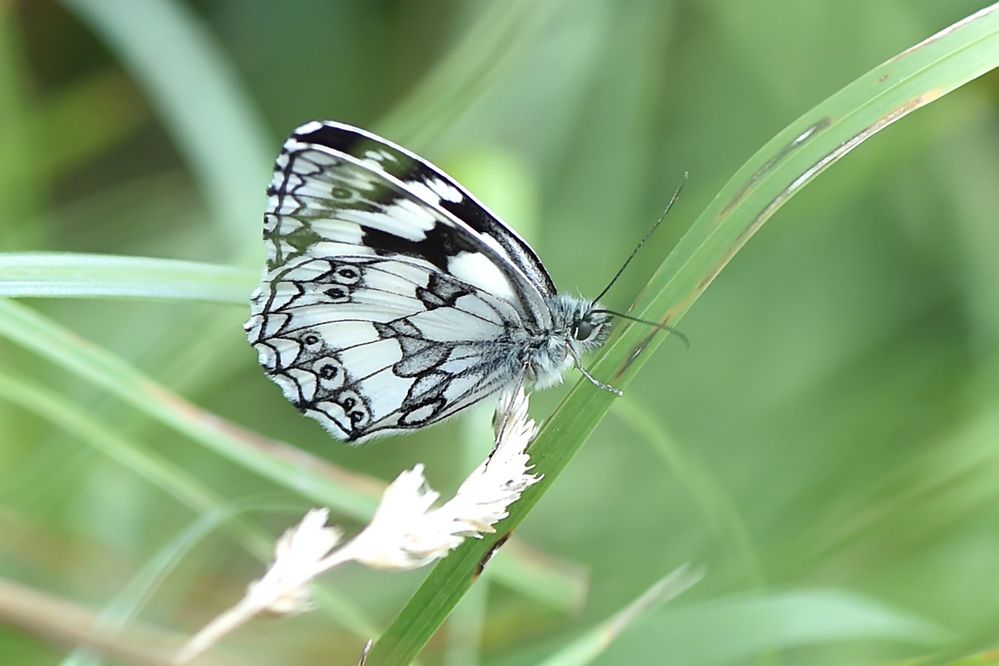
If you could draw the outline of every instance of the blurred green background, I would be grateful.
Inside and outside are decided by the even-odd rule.
[[[552,559],[541,566],[585,585],[585,597],[540,601],[492,578],[481,584],[420,658],[424,664],[532,664],[571,642],[687,561],[706,568],[705,580],[640,623],[597,661],[602,664],[882,664],[924,655],[942,641],[972,639],[971,652],[999,637],[999,302],[999,80],[993,72],[887,130],[803,191],[739,254],[681,324],[693,347],[667,342],[516,535]],[[691,173],[682,201],[604,302],[624,309],[685,228],[744,160],[790,121],[872,67],[985,4],[963,0],[459,2],[219,2],[68,0],[0,2],[0,251],[71,251],[186,259],[258,269],[262,265],[261,214],[273,159],[290,129],[313,118],[338,119],[379,132],[440,164],[530,238],[561,289],[596,295],[658,214],[685,169]],[[276,535],[315,503],[237,466],[59,366],[0,338],[0,577],[95,613],[121,611],[135,625],[189,634],[238,598],[262,565],[247,549],[244,528]],[[22,302],[206,410],[360,473],[387,480],[422,461],[435,488],[453,490],[489,444],[484,414],[355,449],[332,442],[315,422],[300,417],[261,372],[240,328],[248,308],[202,303],[53,299]],[[356,664],[365,628],[383,629],[425,573],[380,573],[349,566],[328,576],[323,585],[341,604],[298,618],[257,624],[228,638],[215,654],[243,664]],[[113,440],[185,472],[216,494],[220,513],[196,512],[93,443]],[[8,617],[0,622],[0,659],[5,664],[91,663],[64,637],[45,640]],[[553,389],[531,401],[538,419],[553,410],[564,389]],[[58,415],[67,408],[100,427],[93,438]],[[117,607],[129,588],[143,601],[128,614]]]

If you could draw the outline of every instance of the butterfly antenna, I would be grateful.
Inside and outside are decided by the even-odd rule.
[[[683,171],[682,180],[672,195],[665,208],[653,226],[644,235],[607,285],[593,301],[598,301],[608,292],[653,233],[657,230],[678,199],[681,192],[688,179],[688,171]]]
[[[678,337],[687,349],[690,350],[690,342],[686,335],[681,332],[677,329],[668,325],[653,321],[643,319],[611,310],[601,308],[592,310],[590,312],[607,314],[624,319],[648,325],[658,329],[666,331]]]

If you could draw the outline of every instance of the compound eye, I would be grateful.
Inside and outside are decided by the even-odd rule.
[[[587,319],[581,319],[576,324],[573,331],[573,335],[576,340],[583,341],[587,340],[592,335],[594,327],[592,322]]]

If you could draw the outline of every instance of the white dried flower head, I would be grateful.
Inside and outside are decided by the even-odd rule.
[[[371,523],[353,539],[337,549],[342,533],[338,528],[327,526],[327,509],[312,509],[296,527],[286,531],[277,542],[274,562],[262,578],[249,586],[247,594],[241,602],[217,618],[194,637],[177,656],[177,663],[188,661],[251,617],[261,613],[292,614],[311,608],[307,586],[318,575],[340,564],[352,560],[373,568],[402,570],[420,567],[443,557],[470,536],[481,538],[482,534],[494,531],[493,525],[507,516],[509,507],[526,489],[542,478],[529,473],[531,466],[526,450],[538,430],[527,414],[527,399],[523,389],[502,396],[497,412],[496,444],[490,456],[464,481],[453,499],[436,509],[431,508],[440,496],[427,485],[422,464],[402,473],[385,490]]]
[[[542,478],[529,473],[531,466],[526,449],[537,433],[537,426],[527,415],[527,400],[523,390],[503,396],[497,412],[503,414],[496,422],[497,432],[496,447],[490,456],[474,470],[459,488],[454,498],[438,510],[456,524],[455,533],[479,536],[483,533],[493,532],[492,526],[507,516],[507,508],[519,498],[526,488],[538,482]]]
[[[428,520],[428,515],[432,515],[431,507],[439,497],[438,493],[429,488],[423,473],[423,465],[418,465],[412,470],[404,472],[385,490],[380,504],[370,524],[348,546],[353,552],[353,559],[374,568],[385,569],[405,569],[418,568],[441,556],[461,542],[450,535],[437,532]]]
[[[291,615],[312,609],[308,584],[321,570],[320,565],[340,540],[342,533],[339,529],[326,526],[328,509],[314,509],[309,511],[298,525],[287,530],[278,540],[275,547],[275,559],[263,577],[248,586],[246,595],[239,603],[209,623],[184,646],[175,659],[176,663],[185,663],[215,643],[223,636],[258,614]]]
[[[529,474],[530,462],[526,450],[538,429],[528,416],[526,395],[522,389],[503,396],[497,409],[497,436],[494,451],[461,485],[454,498],[436,510],[430,508],[440,495],[427,487],[422,465],[400,475],[387,489],[371,524],[343,550],[350,549],[352,558],[374,568],[405,569],[419,567],[444,556],[469,536],[480,538],[483,533],[493,532],[493,525],[508,515],[507,508],[520,497],[524,489],[537,482],[540,477]]]
[[[325,526],[328,516],[328,509],[311,509],[298,525],[285,531],[275,546],[275,559],[263,578],[249,585],[246,598],[254,600],[264,611],[275,614],[285,615],[303,612],[312,609],[311,599],[304,584],[311,580],[322,565],[323,559],[330,554],[342,537],[342,531],[338,528]]]

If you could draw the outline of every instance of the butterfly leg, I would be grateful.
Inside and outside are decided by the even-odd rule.
[[[572,357],[577,368],[586,379],[593,385],[618,397],[622,397],[624,392],[613,386],[602,382],[598,380],[589,373],[582,364],[579,357],[571,347],[566,347]]]
[[[578,368],[579,370],[587,380],[595,386],[618,397],[623,397],[623,391],[611,385],[601,382],[592,376],[585,368],[580,365]]]

